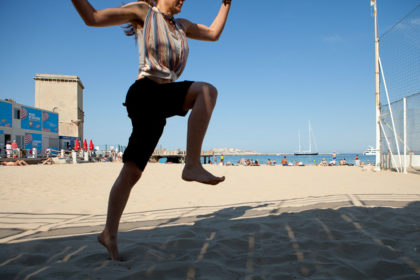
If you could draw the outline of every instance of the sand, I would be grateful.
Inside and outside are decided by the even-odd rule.
[[[319,279],[420,279],[420,175],[365,171],[357,167],[283,167],[279,166],[237,167],[207,166],[210,171],[228,178],[219,186],[209,186],[181,181],[182,165],[149,164],[142,178],[133,190],[122,220],[119,237],[120,254],[126,261],[118,262],[109,260],[105,249],[96,242],[97,233],[102,230],[105,220],[109,190],[122,165],[118,163],[91,164],[12,167],[0,167],[0,279]]]

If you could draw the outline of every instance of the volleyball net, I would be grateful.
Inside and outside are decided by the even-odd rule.
[[[406,172],[407,169],[413,168],[418,170],[420,166],[420,3],[404,17],[379,37],[380,47],[380,57],[379,61],[380,71],[380,99],[381,107],[380,124],[381,136],[380,140],[381,146],[381,167],[385,169],[393,169],[399,172]]]

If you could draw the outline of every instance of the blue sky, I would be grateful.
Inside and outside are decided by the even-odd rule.
[[[216,86],[219,92],[218,102],[203,146],[204,150],[219,147],[228,147],[271,153],[293,152],[298,149],[298,130],[301,130],[303,149],[307,141],[307,124],[310,119],[320,152],[360,152],[375,142],[374,51],[373,13],[369,0],[337,1],[329,0],[275,0],[265,1],[233,0],[231,12],[224,32],[218,42],[202,42],[190,40],[190,55],[187,67],[180,80],[206,81]],[[78,75],[84,84],[85,137],[97,144],[126,145],[131,129],[130,122],[122,105],[127,90],[136,77],[138,65],[137,46],[132,38],[125,37],[120,27],[94,28],[85,26],[70,1],[45,0],[41,1],[24,0],[20,1],[0,1],[0,99],[11,98],[21,104],[34,105],[34,77],[36,73]],[[378,0],[380,32],[384,32],[418,4],[419,0]],[[221,0],[187,0],[179,17],[209,25],[218,12]],[[176,117],[169,120],[159,145],[168,149],[185,148],[187,123],[187,118]],[[130,1],[110,0],[91,0],[92,5],[98,9],[117,6]]]

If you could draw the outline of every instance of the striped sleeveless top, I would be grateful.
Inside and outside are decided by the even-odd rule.
[[[137,29],[137,34],[139,50],[139,68],[138,79],[140,76],[149,77],[155,77],[170,80],[173,82],[177,80],[182,73],[186,65],[189,51],[188,43],[186,37],[185,27],[175,19],[175,33],[172,33],[162,13],[155,7],[150,7],[144,23],[143,29]]]

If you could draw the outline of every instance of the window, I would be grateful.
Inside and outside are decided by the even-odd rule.
[[[14,136],[16,137],[16,142],[18,146],[20,149],[24,149],[24,136],[22,135],[18,135]]]
[[[14,108],[14,119],[20,119],[20,109]]]
[[[48,148],[55,150],[58,150],[59,148],[59,139],[57,138],[53,138],[49,137],[48,140]]]

